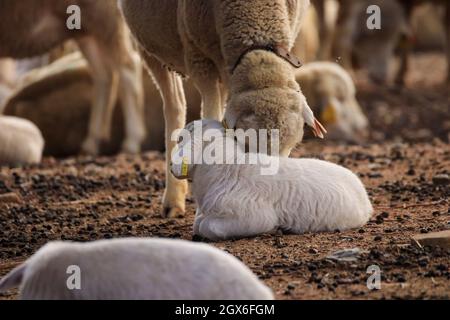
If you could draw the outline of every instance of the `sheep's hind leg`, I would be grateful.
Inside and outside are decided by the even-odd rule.
[[[119,97],[121,101],[125,123],[125,139],[122,145],[122,150],[123,152],[135,154],[140,152],[142,142],[145,138],[146,131],[144,117],[144,95],[143,88],[142,69],[139,57],[135,54],[130,53],[127,57],[127,60],[120,69],[120,76]]]
[[[78,41],[81,51],[89,63],[92,70],[92,74],[94,85],[94,99],[92,107],[89,124],[88,135],[82,146],[82,152],[96,156],[99,152],[99,148],[101,140],[108,140],[110,136],[112,116],[113,111],[117,98],[119,79],[118,72],[115,68],[113,63],[108,59],[108,55],[96,41],[94,38],[86,38]]]
[[[148,67],[158,87],[162,97],[164,107],[165,125],[166,130],[165,134],[166,146],[166,189],[163,198],[163,208],[162,217],[175,217],[185,212],[185,199],[187,191],[187,182],[178,180],[171,174],[170,167],[170,160],[172,151],[176,145],[176,141],[171,141],[171,136],[176,129],[181,129],[185,126],[186,118],[186,102],[184,94],[182,79],[176,74],[168,70],[155,58],[149,55],[145,54],[145,59]]]
[[[202,119],[210,119],[219,121],[223,121],[223,108],[225,103],[222,99],[222,92],[223,92],[220,81],[219,82],[220,77],[217,69],[214,63],[203,55],[200,50],[197,49],[195,45],[187,40],[188,45],[186,47],[186,64],[188,68],[188,73],[193,80],[201,96],[202,102]]]

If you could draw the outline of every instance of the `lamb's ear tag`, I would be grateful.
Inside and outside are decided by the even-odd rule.
[[[337,121],[337,116],[335,108],[331,105],[327,105],[324,109],[321,114],[321,121],[326,125],[332,125],[336,123]]]
[[[187,157],[183,157],[182,161],[181,170],[181,174],[183,177],[187,177],[188,175],[188,171],[189,167],[188,164],[189,162]]]
[[[301,61],[294,55],[284,48],[279,46],[277,47],[276,48],[275,53],[280,57],[287,61],[288,62],[293,66],[296,68],[301,68],[303,65]]]

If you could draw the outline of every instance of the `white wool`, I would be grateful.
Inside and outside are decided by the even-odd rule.
[[[41,161],[44,145],[44,140],[40,131],[34,124],[27,120],[14,117],[4,116],[0,116],[0,165],[12,165],[35,164]]]
[[[226,239],[248,237],[281,229],[296,234],[325,231],[344,230],[363,226],[371,217],[373,209],[365,189],[359,178],[348,169],[329,162],[312,159],[298,159],[282,158],[260,155],[260,164],[230,165],[188,165],[189,173],[187,177],[193,180],[193,195],[199,205],[194,228],[194,234],[216,241]],[[193,149],[191,145],[200,143],[189,141],[180,146],[180,150],[172,155],[172,171],[174,175],[182,178],[178,157],[184,157],[185,151]],[[261,175],[262,164],[277,162],[280,167],[276,175]],[[215,121],[203,120],[204,132],[211,128],[216,130],[220,124]],[[212,143],[222,144],[225,140],[227,147],[236,143],[233,137],[224,137],[223,140],[215,139]],[[199,142],[207,146],[205,142]],[[197,155],[193,156],[198,160]]]
[[[39,299],[44,300],[71,299],[94,300],[110,299],[115,300],[214,300],[249,299],[263,300],[274,299],[271,290],[261,283],[253,273],[240,261],[227,253],[206,244],[197,244],[180,240],[156,239],[133,239],[106,240],[89,243],[52,242],[46,245],[28,260],[0,281],[0,292],[20,285],[21,298],[27,300]],[[79,267],[81,277],[80,290],[68,290],[67,282],[72,273],[66,273],[70,266]]]
[[[338,64],[330,62],[313,62],[305,65],[296,72],[296,79],[302,88],[304,94],[307,99],[309,104],[321,122],[326,128],[328,132],[327,138],[350,141],[357,141],[361,138],[367,136],[369,123],[356,98],[356,87],[351,77],[347,71]],[[330,122],[330,112],[332,112],[333,118]]]

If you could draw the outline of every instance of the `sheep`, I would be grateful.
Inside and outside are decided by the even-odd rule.
[[[6,165],[13,166],[31,164],[36,164],[41,161],[44,145],[44,140],[40,131],[34,124],[27,120],[14,117],[0,116],[0,165]]]
[[[315,113],[318,114],[319,121],[326,127],[328,132],[327,139],[332,139],[341,140],[349,142],[358,142],[364,140],[368,134],[368,120],[356,99],[356,89],[353,81],[348,72],[336,63],[326,62],[313,62],[305,65],[296,72],[296,79],[302,88],[302,90]]]
[[[425,3],[430,3],[444,6],[445,14],[440,17],[434,17],[441,20],[446,32],[446,37],[447,43],[446,47],[447,61],[447,84],[450,84],[450,1],[434,0],[398,0],[402,7],[404,11],[408,22],[408,27],[412,22],[412,17],[415,7]],[[409,67],[409,56],[411,53],[413,46],[411,39],[413,37],[409,37],[409,39],[404,39],[404,40],[400,49],[400,56],[401,60],[400,67],[395,79],[395,82],[400,85],[404,85],[405,77]]]
[[[193,243],[181,240],[128,238],[128,239],[103,240],[90,243],[50,242],[42,248],[24,263],[5,276],[0,282],[0,293],[20,285],[20,299],[27,300],[273,300],[273,294],[244,264],[231,255],[209,245]],[[80,279],[78,283],[68,278],[78,272]]]
[[[139,58],[133,57],[133,50],[129,35],[115,0],[26,0],[18,1],[0,0],[0,57],[9,57],[17,59],[23,59],[43,54],[71,39],[76,41],[91,67],[95,90],[93,105],[90,118],[88,134],[83,144],[83,152],[94,155],[98,153],[100,141],[109,139],[112,109],[118,96],[123,102],[125,118],[126,136],[122,147],[124,151],[134,153],[139,151],[141,142],[145,135],[145,128],[142,122],[142,90],[141,86]],[[65,25],[70,16],[67,12],[76,5],[81,9],[81,30],[72,30]]]
[[[409,21],[415,6],[425,2],[444,3],[440,0],[375,0],[347,1],[339,0],[340,5],[334,38],[334,55],[340,58],[344,67],[351,70],[353,66],[352,59],[353,52],[359,65],[368,68],[370,78],[376,83],[386,83],[388,76],[388,69],[390,60],[394,55],[395,49],[399,50],[400,64],[394,80],[396,84],[403,85],[409,64],[409,55],[412,48],[412,33]],[[369,30],[366,25],[368,16],[367,9],[370,5],[376,5],[380,7],[382,12],[382,30]],[[443,20],[447,30],[447,40],[448,79],[450,83],[450,18],[450,2],[445,1],[446,15]]]
[[[409,30],[403,8],[397,1],[387,0],[365,0],[361,1],[340,1],[340,6],[338,15],[334,40],[334,52],[335,56],[340,58],[343,66],[348,70],[353,70],[353,64],[352,55],[354,55],[360,66],[367,68],[370,78],[376,83],[385,83],[388,77],[389,65],[390,60],[394,54],[397,44],[404,38],[409,36]],[[367,8],[372,5],[376,5],[380,7],[382,11],[382,28],[372,30],[367,27]]]
[[[44,154],[49,156],[60,157],[74,156],[80,152],[83,140],[86,135],[93,90],[92,80],[90,76],[88,63],[81,54],[77,52],[57,60],[51,64],[24,74],[14,93],[5,105],[4,114],[28,119],[39,127],[46,141]],[[161,97],[149,74],[143,74],[144,98],[144,120],[148,134],[142,145],[142,151],[154,150],[164,152],[164,120]],[[124,138],[122,107],[119,100],[113,116],[111,140],[107,143],[103,143],[100,150],[101,154],[113,154],[120,151],[121,142]],[[192,121],[200,118],[200,98],[197,91],[190,81],[186,81],[185,86],[186,97],[188,102],[188,119]]]
[[[225,122],[232,128],[280,129],[281,154],[286,157],[294,146],[302,140],[304,123],[312,127],[319,136],[323,135],[320,125],[310,116],[306,101],[295,79],[293,64],[297,68],[301,63],[287,53],[292,49],[310,0],[200,0],[193,3],[185,0],[175,1],[141,0],[119,0],[120,6],[132,33],[141,47],[141,52],[163,97],[166,123],[166,149],[169,156],[176,144],[170,140],[171,134],[185,125],[186,101],[184,95],[182,82],[177,73],[189,76],[201,94],[203,117],[222,121],[223,109],[226,102]],[[167,157],[166,190],[163,199],[163,217],[173,217],[184,213],[187,184],[183,181],[177,181],[170,173],[169,157]],[[308,120],[304,119],[304,112],[308,113]]]
[[[251,153],[245,153],[241,146],[236,143],[235,136],[224,129],[219,121],[211,120],[203,120],[187,126],[185,134],[181,133],[177,150],[172,153],[171,171],[178,179],[192,179],[192,193],[198,205],[194,226],[194,235],[214,241],[247,237],[280,230],[295,234],[352,229],[363,226],[371,217],[373,209],[364,186],[358,177],[349,170],[329,162],[311,159],[280,158],[259,153],[255,162],[251,162]],[[220,163],[207,163],[203,156],[207,154],[206,150],[214,150],[215,157]],[[269,166],[272,174],[262,173]],[[245,159],[245,164],[237,164],[239,160]]]

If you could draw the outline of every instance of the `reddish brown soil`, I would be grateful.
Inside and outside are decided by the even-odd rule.
[[[362,229],[344,232],[298,235],[264,235],[255,238],[214,244],[241,259],[272,288],[279,299],[364,299],[393,298],[450,299],[450,250],[421,248],[411,244],[411,235],[450,229],[450,185],[435,185],[432,178],[438,174],[450,174],[450,147],[448,140],[450,114],[448,90],[439,84],[445,76],[444,60],[440,56],[428,55],[415,57],[407,89],[397,90],[371,86],[362,81],[359,85],[361,101],[370,117],[373,128],[371,142],[364,146],[349,146],[318,142],[306,143],[295,152],[295,156],[314,156],[346,166],[359,174],[367,187],[375,208],[373,219]],[[0,277],[28,257],[49,240],[66,239],[81,241],[130,236],[191,239],[195,204],[189,198],[186,216],[168,220],[160,218],[160,202],[164,186],[164,157],[156,152],[139,156],[120,155],[112,158],[90,158],[84,157],[62,160],[47,158],[42,165],[15,169],[0,168],[0,194],[15,192],[23,201],[15,204],[0,203]],[[356,262],[332,262],[325,257],[341,248],[361,248],[362,253]],[[382,289],[370,292],[366,287],[367,267],[371,265],[378,265],[382,272]],[[439,64],[432,77],[427,68]],[[16,292],[0,297],[10,299],[16,297]],[[426,82],[421,82],[420,72],[425,74]]]

